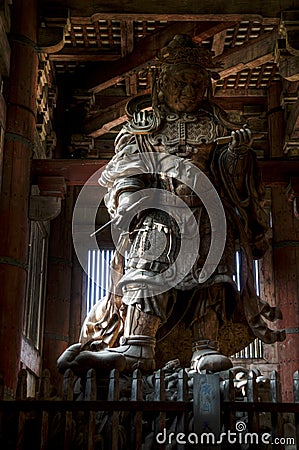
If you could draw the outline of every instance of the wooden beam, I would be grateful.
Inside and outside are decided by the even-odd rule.
[[[63,159],[41,160],[35,159],[37,160],[32,160],[31,172],[32,178],[32,183],[36,184],[39,176],[55,176],[64,177],[65,181],[67,185],[76,185],[80,186],[84,185],[91,176],[99,169],[105,166],[108,162],[108,160],[89,160],[73,159],[67,160]],[[94,183],[96,186],[97,182],[95,179]]]
[[[212,51],[214,52],[215,57],[222,54],[224,49],[225,39],[227,34],[227,30],[224,30],[214,35],[212,47]]]
[[[204,23],[197,27],[195,23],[191,22],[175,22],[163,29],[159,32],[148,36],[140,40],[133,51],[125,57],[118,61],[112,62],[109,66],[99,63],[95,64],[92,71],[86,68],[78,70],[75,83],[90,91],[96,93],[113,85],[122,80],[125,75],[133,71],[139,70],[150,63],[156,56],[158,51],[177,34],[185,33],[186,34],[194,34],[199,42],[203,40],[226,27],[227,29],[227,24],[208,23]]]
[[[241,46],[235,47],[226,51],[225,53],[213,59],[214,63],[221,65],[223,66],[219,72],[221,79],[225,78],[240,71],[248,68],[251,69],[259,66],[273,60],[273,54],[278,32],[275,30],[268,33],[263,34],[257,38],[249,41]]]
[[[134,33],[133,20],[122,20],[120,25],[121,33],[121,56],[124,57],[128,54],[132,52],[134,47]]]
[[[210,38],[215,35],[224,32],[226,35],[226,30],[236,24],[236,22],[232,21],[227,21],[229,22],[223,21],[225,22],[217,22],[213,24],[215,25],[207,24],[209,26],[203,26],[206,24],[202,24],[200,28],[197,24],[195,31],[195,35],[193,37],[193,41],[199,43]]]
[[[236,97],[240,97],[240,98],[244,97],[249,98],[255,98],[257,99],[261,97],[267,97],[267,90],[265,89],[256,89],[252,88],[248,89],[244,88],[230,89],[224,89],[216,87],[216,91],[214,95],[215,102],[217,103],[218,101],[218,97],[222,98],[227,98],[232,99]]]
[[[171,15],[182,15],[188,17],[195,15],[203,15],[212,16],[211,8],[215,14],[222,15],[231,15],[238,16],[243,15],[271,17],[279,17],[281,11],[294,9],[294,0],[265,0],[261,2],[250,2],[242,0],[227,1],[219,0],[214,0],[211,7],[211,0],[188,0],[174,3],[173,0],[165,0],[162,2],[159,0],[152,0],[148,2],[137,0],[125,0],[121,2],[118,0],[110,0],[108,3],[101,0],[96,0],[92,2],[86,2],[83,0],[64,0],[64,6],[70,9],[71,16],[77,16],[88,17],[96,14],[102,19],[118,17],[124,15],[132,18],[135,14],[139,17],[144,16],[149,16],[155,20],[161,20],[160,17],[168,17]],[[61,0],[42,0],[42,7],[61,5]]]
[[[31,174],[32,182],[36,184],[38,176],[63,176],[67,185],[76,185],[80,186],[84,185],[89,178],[98,170],[104,167],[110,160],[84,160],[80,159],[74,160],[57,159],[51,160],[40,160],[36,159],[31,161]],[[272,160],[258,160],[258,164],[262,172],[262,177],[265,184],[269,186],[278,185],[288,185],[290,178],[298,176],[299,170],[299,160],[289,160],[279,158]],[[97,185],[97,180],[93,179],[93,184]]]
[[[49,59],[53,61],[63,61],[70,62],[74,61],[91,62],[115,61],[121,58],[120,54],[112,54],[104,51],[98,48],[80,48],[76,47],[74,48],[64,48],[57,53],[49,54]]]
[[[127,118],[125,111],[126,103],[127,105],[128,98],[124,98],[124,99],[118,102],[114,105],[103,112],[101,112],[89,119],[87,118],[84,125],[83,129],[84,133],[94,138],[98,137],[110,131],[114,127],[124,122]]]
[[[109,132],[112,128],[125,122],[127,119],[125,108],[127,102],[130,98],[124,98],[123,100],[119,101],[109,108],[104,112],[100,112],[90,118],[86,119],[83,128],[84,133],[94,138],[98,137]],[[237,92],[233,90],[231,93],[226,96],[221,96],[220,94],[214,99],[217,104],[227,111],[234,110],[242,110],[245,105],[259,105],[266,110],[267,104],[267,96],[260,96],[259,93],[255,92],[255,96],[246,96],[245,90],[242,97],[238,91]],[[150,94],[149,90],[145,90],[142,94]]]

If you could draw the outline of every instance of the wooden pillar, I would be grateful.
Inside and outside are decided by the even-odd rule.
[[[299,235],[298,232],[298,222],[295,218],[292,209],[292,203],[288,201],[286,194],[286,186],[272,186],[272,194],[273,244],[273,263],[274,283],[275,301],[282,311],[283,317],[279,328],[285,328],[287,333],[287,337],[285,341],[277,344],[277,349],[278,369],[280,374],[282,387],[282,395],[284,401],[292,401],[292,382],[293,373],[299,368],[299,334],[297,333],[299,324],[298,295],[298,270],[296,257],[299,251],[298,244]],[[284,147],[284,113],[281,107],[282,101],[282,84],[279,82],[272,85],[268,91],[268,115],[269,137],[269,152],[268,156],[272,158],[283,157]]]
[[[273,260],[276,300],[283,314],[283,319],[281,323],[281,327],[286,329],[287,337],[285,341],[278,344],[278,358],[280,366],[279,369],[281,379],[283,400],[293,402],[293,390],[292,385],[293,374],[299,367],[299,270],[298,262],[299,256],[299,231],[298,222],[293,213],[292,203],[287,200],[284,186],[272,188],[273,241]]]
[[[7,114],[3,161],[3,171],[0,213],[0,233],[1,239],[0,262],[0,293],[1,303],[0,326],[0,369],[4,374],[5,387],[15,390],[20,361],[26,279],[28,244],[28,209],[30,161],[35,140],[36,118],[36,90],[38,63],[38,58],[36,50],[37,16],[36,0],[14,0],[12,7],[12,32],[10,40],[11,48],[11,67],[10,76],[6,83],[4,95],[7,105]]]
[[[267,157],[279,157],[283,156],[284,131],[283,128],[283,111],[281,106],[282,82],[276,82],[271,85],[268,90],[268,119],[269,141],[269,150],[268,155],[264,155]]]
[[[62,209],[60,215],[51,222],[49,249],[47,290],[45,320],[43,368],[50,370],[52,376],[51,378],[54,385],[58,387],[61,379],[56,367],[56,361],[60,354],[69,346],[69,339],[71,292],[72,266],[72,223],[73,201],[73,187],[68,187],[67,194],[62,203]]]
[[[69,343],[72,344],[78,342],[78,340],[82,324],[86,316],[86,274],[81,265],[74,250],[73,254],[72,269],[72,284],[71,291],[70,314],[69,339]],[[80,193],[81,187],[75,187],[74,190],[75,198],[76,200],[79,193]]]
[[[73,255],[72,278],[71,300],[70,305],[70,315],[69,338],[69,343],[72,344],[78,342],[79,337],[82,324],[86,316],[85,286],[86,282],[86,278],[85,273],[79,262],[77,257],[75,253]]]

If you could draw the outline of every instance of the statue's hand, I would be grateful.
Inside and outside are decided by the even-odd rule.
[[[240,130],[232,131],[231,136],[231,141],[229,145],[229,149],[234,153],[239,154],[247,153],[246,152],[251,145],[253,140],[252,137],[252,133],[250,129],[248,128],[246,124]]]
[[[147,110],[143,110],[145,111],[134,112],[133,117],[133,121],[135,125],[139,128],[141,128],[145,129],[150,126],[152,125],[152,117]]]

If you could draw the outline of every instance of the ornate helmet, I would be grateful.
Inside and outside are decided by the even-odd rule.
[[[198,66],[198,70],[205,73],[207,98],[210,99],[212,95],[212,84],[211,79],[219,79],[219,75],[215,72],[208,70],[216,67],[212,60],[213,53],[209,50],[200,46],[192,40],[192,36],[181,34],[175,36],[158,54],[150,70],[151,74],[152,87],[151,102],[147,102],[148,97],[142,96],[128,102],[126,109],[127,114],[129,118],[133,117],[134,112],[139,111],[145,106],[146,102],[151,104],[154,114],[146,120],[147,126],[136,126],[132,121],[127,127],[129,131],[139,133],[146,133],[158,128],[161,121],[161,106],[163,110],[163,94],[162,92],[163,80],[173,66],[182,64],[187,65]]]
[[[208,70],[216,67],[212,60],[213,53],[209,50],[203,47],[201,47],[193,41],[191,36],[184,34],[175,35],[173,39],[169,42],[167,46],[163,47],[157,56],[155,65],[152,72],[152,97],[153,107],[157,105],[158,106],[163,96],[162,92],[163,80],[165,76],[171,73],[171,68],[175,65],[186,65],[197,66],[199,71],[204,74],[206,80],[207,96],[209,100],[212,96],[212,84],[211,79],[219,79],[219,75],[215,72]]]
[[[192,39],[190,35],[181,34],[175,36],[169,43],[168,45],[162,48],[156,59],[156,67],[161,70],[165,66],[183,64],[197,65],[198,66],[205,70],[211,69],[216,67],[212,60],[213,53],[209,50],[203,47],[199,47]],[[214,72],[211,76],[218,76]],[[220,78],[218,77],[214,79]]]

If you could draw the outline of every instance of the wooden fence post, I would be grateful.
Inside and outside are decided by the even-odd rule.
[[[178,377],[177,401],[187,401],[188,399],[188,386],[187,382],[188,380],[188,376],[185,369],[181,369],[179,372]],[[188,432],[187,422],[188,416],[186,412],[182,412],[177,415],[177,433],[182,433],[186,436]],[[184,450],[185,448],[185,444],[182,444],[178,443],[177,446],[177,450]]]
[[[50,373],[48,369],[44,369],[46,370],[43,370],[40,383],[40,387],[38,397],[39,400],[45,400],[49,399],[50,395]],[[42,411],[41,426],[41,433],[40,450],[46,450],[47,448],[49,428],[49,413],[46,411]]]
[[[25,400],[27,397],[27,372],[25,369],[21,369],[19,372],[18,377],[16,393],[16,400]]]
[[[96,373],[94,369],[90,369],[87,373],[85,389],[84,400],[87,401],[95,401],[97,398],[97,388]],[[95,428],[95,421],[96,411],[90,411],[88,415],[88,429],[87,446],[87,450],[94,450]]]
[[[161,369],[157,371],[156,370],[154,381],[154,401],[164,401],[165,399],[165,384],[164,373]],[[166,413],[164,412],[160,412],[158,416],[158,417],[155,418],[154,433],[154,438],[155,440],[158,434],[159,433],[164,433],[166,429]],[[160,444],[158,449],[162,450],[165,448],[165,444]]]
[[[211,449],[211,444],[217,441],[220,435],[220,382],[218,374],[214,374],[194,373],[193,390],[193,403],[194,425],[194,431],[198,437],[199,441],[202,445],[200,449],[207,450]],[[214,445],[213,448],[217,449],[219,446]]]
[[[270,375],[270,398],[271,402],[276,403],[281,403],[282,399],[281,392],[280,378],[278,372],[273,370]],[[283,438],[283,429],[282,424],[281,413],[275,412],[271,414],[272,434],[272,438]],[[282,445],[277,445],[277,450],[282,449],[285,447]]]
[[[257,379],[257,375],[259,375],[259,372],[254,369],[249,372],[247,384],[247,401],[253,403],[258,402],[258,392]],[[248,427],[250,432],[253,433],[259,433],[259,413],[255,411],[248,413]]]
[[[73,400],[74,375],[71,369],[67,369],[64,375],[62,391],[62,399],[69,401]],[[72,415],[72,411],[66,411],[65,415],[65,419],[64,442],[64,450],[71,450],[72,444],[72,422],[73,420]]]
[[[111,438],[111,445],[110,450],[118,450],[119,432],[119,411],[113,411],[110,418],[109,431]],[[110,373],[109,382],[108,401],[119,401],[119,374],[118,370],[114,369]]]
[[[21,369],[18,375],[17,387],[16,392],[16,400],[25,400],[27,397],[27,372],[25,369]],[[25,431],[26,417],[26,413],[23,411],[19,411],[18,427],[17,438],[17,443],[16,450],[21,450],[23,447]]]
[[[224,380],[223,391],[223,401],[225,402],[229,402],[230,404],[235,402],[235,397],[234,378],[234,374],[230,371],[228,372],[228,376],[229,377]],[[230,408],[229,409],[229,413],[227,416],[225,413],[224,417],[225,431],[229,430],[234,431],[236,428],[236,415],[234,410]]]
[[[131,442],[132,448],[138,450],[142,450],[142,411],[136,411],[132,420],[132,431],[131,438],[132,436]],[[131,398],[132,401],[142,401],[143,396],[142,374],[140,369],[135,369],[133,373],[132,385]]]

